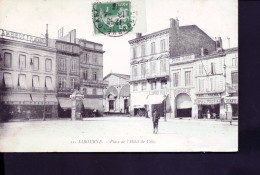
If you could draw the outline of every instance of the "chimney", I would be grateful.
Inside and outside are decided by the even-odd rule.
[[[45,36],[46,40],[46,46],[48,46],[48,24],[46,24],[46,32]]]
[[[136,33],[136,38],[138,38],[142,37],[142,33]]]
[[[223,49],[222,45],[222,41],[221,37],[218,37],[216,41],[216,51],[222,51]]]
[[[201,51],[201,56],[204,56],[204,48],[202,46]]]

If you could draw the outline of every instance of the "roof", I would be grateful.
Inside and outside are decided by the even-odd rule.
[[[172,28],[168,28],[161,30],[145,35],[142,36],[138,38],[134,38],[134,39],[128,41],[131,45],[131,42],[138,40],[140,40],[144,39],[148,37],[153,37],[153,35],[157,35],[164,32],[170,32],[168,31]],[[202,32],[206,34],[206,33],[201,30],[200,28],[195,25],[188,25],[184,26],[179,26],[179,30],[191,30],[195,28],[200,29]]]
[[[109,76],[114,75],[121,78],[129,80],[130,79],[130,75],[124,74],[114,73],[110,73],[104,77],[103,80],[107,79]]]

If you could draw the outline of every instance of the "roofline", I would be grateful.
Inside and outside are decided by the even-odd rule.
[[[166,29],[161,30],[145,35],[144,35],[138,38],[133,39],[128,41],[129,44],[133,44],[132,43],[138,40],[142,40],[147,38],[147,37],[151,38],[149,37],[155,37],[152,35],[158,35],[165,32],[168,33],[170,28],[166,28]]]
[[[103,80],[104,80],[111,75],[114,75],[120,77],[117,75],[124,75],[129,76],[129,80],[130,79],[130,75],[124,74],[114,73],[110,73],[104,77]],[[120,78],[122,78],[121,76]],[[126,79],[125,77],[124,79]]]
[[[80,38],[78,38],[79,41],[88,42],[94,44],[96,44],[102,46],[104,45],[100,43],[98,43],[84,39]]]

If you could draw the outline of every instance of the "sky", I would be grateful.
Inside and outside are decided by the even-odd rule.
[[[136,37],[134,33],[125,35],[121,37],[110,37],[102,35],[97,36],[93,34],[93,27],[91,7],[94,0],[8,0],[0,0],[0,28],[26,34],[40,37],[44,37],[47,23],[49,26],[49,37],[55,39],[58,37],[58,30],[64,26],[64,34],[73,29],[77,29],[77,38],[82,38],[103,44],[104,54],[104,69],[103,76],[106,76],[109,72],[117,73],[130,74],[130,46],[128,41]],[[224,48],[228,48],[228,38],[230,38],[230,47],[238,47],[238,4],[237,0],[144,0],[146,5],[142,7],[146,13],[146,18],[143,22],[146,26],[147,31],[143,35],[170,27],[170,18],[174,18],[178,17],[180,26],[189,25],[196,25],[200,28],[213,39],[216,37],[222,37]]]

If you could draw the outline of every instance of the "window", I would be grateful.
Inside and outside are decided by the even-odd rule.
[[[88,89],[84,88],[83,89],[84,94],[87,94],[87,90]]]
[[[97,55],[95,54],[93,54],[93,63],[96,64],[97,64]]]
[[[238,84],[238,72],[233,72],[231,73],[232,79],[232,84]]]
[[[26,69],[26,56],[24,55],[19,55],[19,68],[22,69]]]
[[[3,83],[4,87],[13,87],[13,85],[11,73],[4,73]]]
[[[173,87],[178,87],[179,85],[179,73],[177,72],[175,73],[173,73]]]
[[[59,70],[64,71],[66,71],[66,59],[59,59]]]
[[[150,70],[151,74],[157,73],[156,72],[156,61],[152,61],[151,63],[150,61]]]
[[[97,92],[96,88],[93,88],[92,90],[92,94],[95,95],[97,94]]]
[[[213,78],[210,78],[210,87],[209,91],[213,91]]]
[[[167,82],[168,81],[161,81],[161,89],[162,89],[166,88]]]
[[[133,58],[136,58],[137,57],[136,53],[136,49],[138,48],[134,47],[133,50]]]
[[[39,70],[39,57],[33,57],[33,70]]]
[[[204,79],[199,79],[199,92],[203,92],[204,90]]]
[[[18,86],[21,88],[26,89],[27,85],[26,87],[26,75],[23,74],[19,74],[18,77]]]
[[[203,64],[199,64],[199,75],[203,75]]]
[[[155,54],[155,42],[152,42],[151,45],[151,54]]]
[[[146,63],[142,63],[144,64],[141,64],[141,78],[145,78],[146,72]]]
[[[133,78],[136,78],[137,76],[137,66],[136,65],[132,67],[132,70]]]
[[[145,47],[144,43],[141,47],[141,55],[142,57],[145,56]]]
[[[133,87],[133,91],[137,91],[138,89],[138,84],[134,84]]]
[[[32,80],[32,86],[35,88],[39,88],[40,87],[39,80],[39,76],[35,75],[33,75]]]
[[[237,62],[237,58],[232,58],[232,66],[237,66],[238,65]]]
[[[66,78],[64,77],[60,77],[59,80],[59,88],[64,89],[66,88]]]
[[[83,57],[83,63],[87,63],[87,60],[88,54],[84,54]]]
[[[164,52],[165,50],[165,39],[161,40],[161,52]]]
[[[142,90],[146,90],[146,86],[147,84],[148,83],[144,82],[142,84]]]
[[[4,67],[9,68],[10,68],[12,64],[11,65],[12,61],[12,54],[10,53],[4,53]]]
[[[88,79],[88,70],[85,70],[83,73],[83,79],[86,80]]]
[[[52,83],[52,78],[48,76],[46,77],[45,78],[45,87],[49,90],[54,90]]]
[[[47,72],[51,72],[52,70],[52,60],[50,59],[46,59],[45,62],[45,71]]]
[[[152,90],[156,89],[156,82],[155,81],[151,83],[151,90]]]
[[[76,73],[77,71],[77,61],[76,60],[72,60],[71,63],[71,72]]]
[[[71,89],[75,89],[76,88],[75,84],[76,86],[76,80],[73,78],[71,78],[70,81],[71,84],[70,85]]]
[[[211,63],[211,74],[215,74],[216,73],[215,70],[215,63]]]
[[[166,72],[166,60],[160,60],[160,69],[161,73],[162,73]]]
[[[97,81],[97,72],[95,71],[93,71],[93,77],[92,77],[94,81]]]
[[[185,86],[187,86],[191,85],[191,71],[185,71]]]

